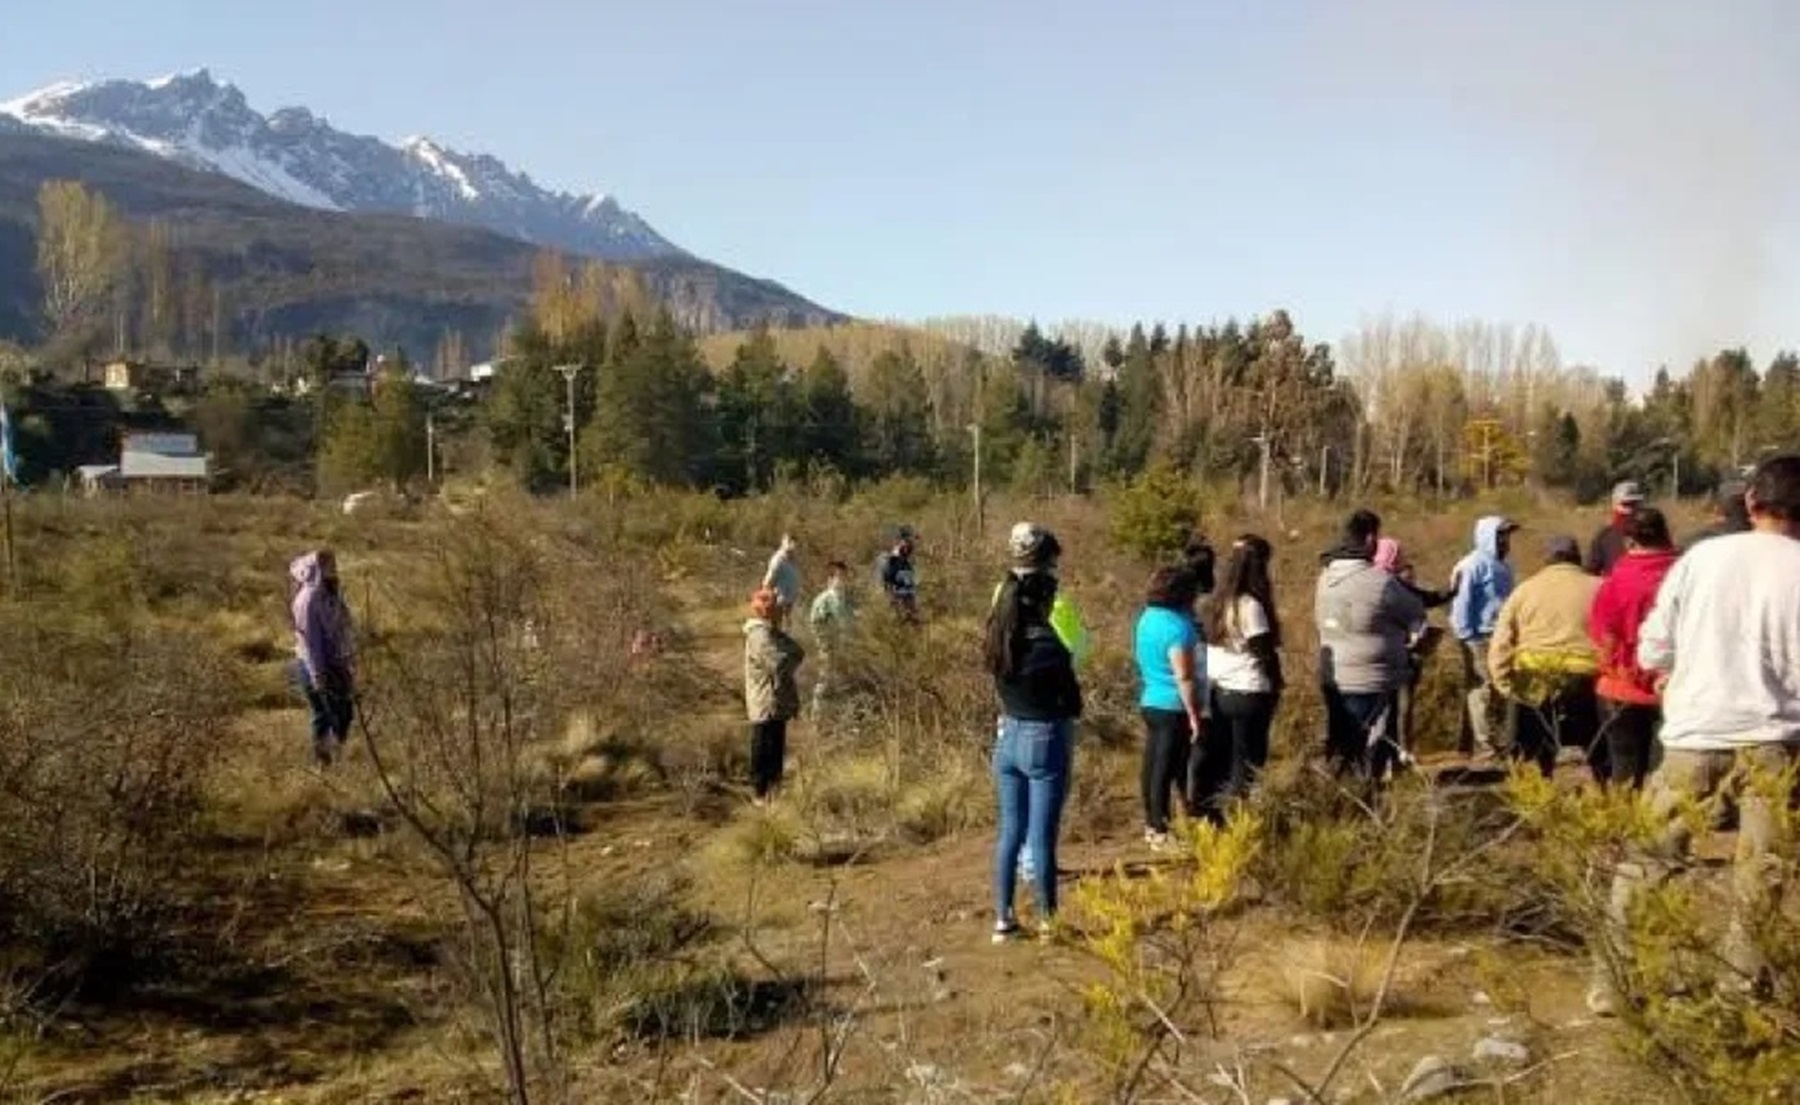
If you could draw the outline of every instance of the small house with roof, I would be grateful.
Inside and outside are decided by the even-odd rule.
[[[183,433],[131,433],[123,438],[118,464],[112,465],[86,465],[77,470],[84,493],[92,495],[115,491],[130,493],[205,494],[211,489],[211,456],[201,453],[196,435]]]

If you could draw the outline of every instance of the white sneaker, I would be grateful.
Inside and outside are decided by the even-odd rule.
[[[1612,1018],[1618,1016],[1618,1005],[1616,992],[1609,983],[1597,982],[1591,986],[1586,995],[1585,1002],[1588,1011],[1593,1015],[1600,1018]]]
[[[1166,832],[1159,832],[1152,830],[1147,830],[1145,836],[1145,842],[1151,851],[1159,853],[1169,850],[1172,843],[1170,834]]]
[[[1022,931],[1016,920],[1002,920],[996,922],[991,939],[994,945],[1004,945],[1021,937]]]

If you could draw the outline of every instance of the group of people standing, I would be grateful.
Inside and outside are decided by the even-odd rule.
[[[784,771],[788,724],[802,712],[797,674],[808,653],[789,632],[799,600],[798,542],[785,533],[750,601],[750,615],[745,624],[745,702],[750,728],[750,777],[754,804],[764,805],[779,788]],[[806,614],[819,654],[811,699],[815,717],[825,710],[839,689],[841,648],[855,621],[849,565],[836,559],[827,565],[827,585],[814,598]],[[895,615],[905,623],[916,623],[919,617],[913,531],[902,525],[876,564],[877,581]]]

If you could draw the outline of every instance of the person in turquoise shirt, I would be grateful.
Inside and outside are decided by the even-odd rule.
[[[1172,794],[1179,787],[1190,812],[1195,812],[1187,779],[1195,742],[1204,736],[1203,700],[1204,658],[1203,642],[1193,612],[1198,593],[1194,574],[1177,567],[1165,567],[1154,572],[1147,590],[1146,605],[1135,627],[1134,649],[1141,685],[1139,703],[1147,735],[1139,778],[1145,811],[1146,841],[1156,851],[1168,845]]]

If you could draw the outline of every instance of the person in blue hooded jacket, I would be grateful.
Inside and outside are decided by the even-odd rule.
[[[1513,590],[1514,576],[1508,561],[1511,534],[1519,528],[1516,523],[1496,514],[1479,518],[1474,529],[1474,550],[1457,563],[1451,574],[1452,604],[1449,624],[1462,649],[1467,693],[1460,742],[1464,754],[1495,754],[1495,714],[1499,701],[1494,691],[1488,663],[1488,646],[1499,620],[1500,610]]]

